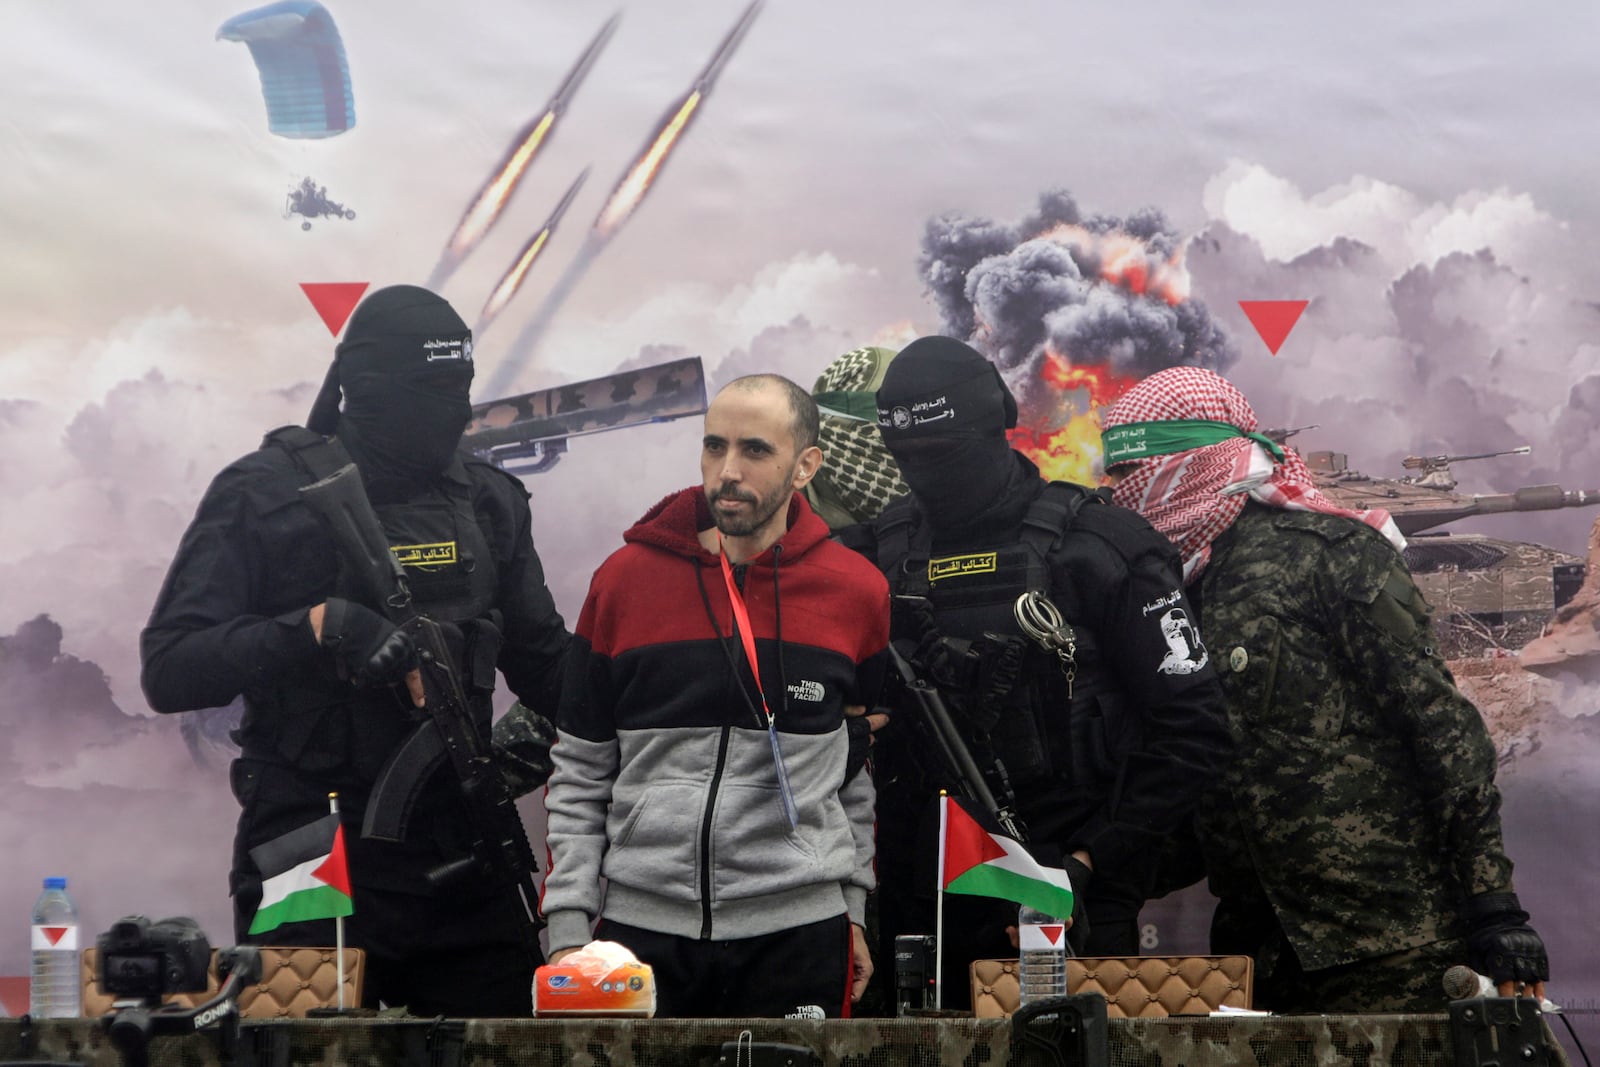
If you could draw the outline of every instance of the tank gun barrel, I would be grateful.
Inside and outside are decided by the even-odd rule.
[[[1401,463],[1406,469],[1430,471],[1446,469],[1453,462],[1474,460],[1512,455],[1523,455],[1531,453],[1531,446],[1525,445],[1512,449],[1475,454],[1423,456],[1406,456]]]
[[[1305,431],[1319,428],[1319,424],[1311,424],[1293,428],[1272,428],[1264,431],[1264,435],[1280,445],[1284,443],[1290,438]]]
[[[1558,485],[1540,485],[1521,488],[1512,493],[1479,495],[1464,499],[1460,506],[1444,509],[1404,511],[1396,507],[1392,516],[1401,532],[1408,535],[1457,520],[1480,515],[1596,506],[1600,504],[1600,490],[1564,490]]]
[[[1559,485],[1541,485],[1521,488],[1512,493],[1483,495],[1472,498],[1477,507],[1474,513],[1479,514],[1542,510],[1551,510],[1600,504],[1600,490],[1563,490]]]

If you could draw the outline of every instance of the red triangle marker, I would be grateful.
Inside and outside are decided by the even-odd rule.
[[[332,334],[337,337],[370,283],[366,282],[346,282],[342,283],[301,283],[300,286]]]
[[[1052,945],[1059,943],[1063,935],[1065,928],[1065,924],[1042,924],[1038,928]]]
[[[338,890],[347,896],[352,895],[342,825],[336,829],[333,845],[327,860],[312,871],[312,877]]]
[[[71,927],[63,926],[43,926],[41,928],[48,942],[52,945],[58,944]]]
[[[1006,852],[999,842],[954,800],[945,800],[948,805],[944,866],[942,874],[945,884],[974,867],[1005,856]]]
[[[1272,355],[1276,355],[1308,304],[1309,300],[1272,300],[1254,301],[1240,300],[1239,305],[1252,324]]]

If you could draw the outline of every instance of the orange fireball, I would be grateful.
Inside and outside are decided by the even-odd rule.
[[[1141,379],[1116,375],[1106,365],[1075,365],[1057,353],[1048,350],[1040,366],[1041,379],[1061,392],[1075,394],[1070,406],[1082,408],[1059,425],[1042,427],[1019,426],[1008,435],[1011,445],[1036,463],[1044,478],[1096,485],[1096,466],[1101,456],[1101,411]]]

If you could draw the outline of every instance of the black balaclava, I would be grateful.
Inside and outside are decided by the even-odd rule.
[[[376,464],[384,475],[435,476],[449,465],[472,413],[469,395],[473,372],[471,330],[444,299],[420,287],[399,284],[370,294],[354,311],[307,423],[309,429],[347,439],[358,459]],[[337,408],[341,391],[345,400],[342,412]]]
[[[881,435],[918,503],[935,528],[966,527],[999,500],[1019,469],[1004,432],[1016,425],[1017,405],[994,364],[966,344],[952,338],[931,335],[912,342],[894,359],[876,395]]]

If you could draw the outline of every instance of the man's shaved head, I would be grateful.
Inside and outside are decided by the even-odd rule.
[[[820,412],[810,393],[792,380],[777,374],[762,373],[739,377],[728,383],[723,390],[739,389],[753,391],[768,388],[775,388],[783,394],[791,415],[792,431],[796,453],[818,444],[820,429]]]

